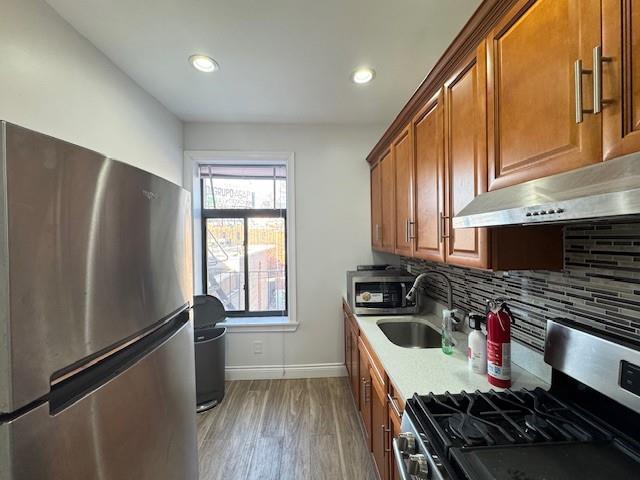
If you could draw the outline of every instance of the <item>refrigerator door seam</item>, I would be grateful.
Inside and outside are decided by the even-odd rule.
[[[12,411],[13,397],[13,391],[11,379],[12,368],[10,319],[9,264],[8,225],[8,205],[6,163],[6,122],[2,121],[0,125],[0,415]]]

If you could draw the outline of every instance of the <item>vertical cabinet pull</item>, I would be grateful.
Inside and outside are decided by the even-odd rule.
[[[612,61],[610,57],[604,57],[602,54],[602,46],[600,45],[593,48],[593,113],[598,114],[602,112],[603,104],[609,103],[602,98],[602,80],[603,76],[602,69],[603,63]]]
[[[406,219],[405,228],[405,237],[406,243],[409,243],[410,241],[410,220],[408,219]]]
[[[370,382],[368,381],[363,377],[362,377],[361,381],[363,388],[363,392],[362,392],[364,396],[363,399],[364,404],[368,404],[369,402],[369,397],[367,394],[367,387],[369,386]]]
[[[415,238],[414,227],[415,222],[408,218],[406,221],[405,228],[406,233],[405,238],[407,243],[410,243],[411,240]]]
[[[450,236],[451,235],[447,233],[447,219],[449,219],[449,216],[445,215],[441,212],[440,213],[440,222],[441,228],[440,239],[441,243],[445,238],[449,238]]]
[[[583,69],[582,64],[582,59],[575,60],[574,69],[575,91],[575,120],[577,124],[583,123],[583,117],[584,113],[594,113],[593,109],[584,109],[583,104],[582,76],[586,74],[593,74],[592,70],[588,69]]]
[[[382,444],[384,452],[391,452],[391,449],[387,446],[388,444],[387,440],[388,436],[387,434],[391,431],[388,427],[387,429],[384,424],[381,426],[382,440]]]

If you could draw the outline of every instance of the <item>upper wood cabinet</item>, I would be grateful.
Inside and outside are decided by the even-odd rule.
[[[395,176],[395,254],[410,256],[413,252],[413,231],[414,227],[413,216],[413,151],[411,127],[409,124],[401,133],[393,143],[391,150],[393,158]]]
[[[370,176],[371,188],[371,236],[373,248],[378,249],[382,248],[382,200],[381,169],[379,163],[372,168]]]
[[[415,208],[414,223],[414,256],[424,259],[445,262],[445,250],[444,241],[441,231],[443,226],[444,206],[444,155],[443,96],[441,90],[432,98],[414,118],[412,122],[414,147],[414,204]]]
[[[520,0],[494,27],[487,39],[488,156],[489,191],[569,170],[601,161],[601,116],[585,113],[580,124],[576,119],[576,109],[581,101],[585,111],[593,108],[593,82],[592,67],[593,49],[600,44],[600,1],[588,0]],[[582,61],[582,75],[576,73],[575,64],[578,59]],[[576,76],[580,77],[582,96],[576,93]]]
[[[394,158],[391,151],[388,151],[380,161],[381,189],[381,211],[382,217],[381,222],[382,226],[381,231],[381,240],[380,249],[389,252],[394,253],[395,249],[396,230],[395,183],[395,177]]]
[[[487,184],[486,135],[486,88],[485,49],[483,43],[472,56],[463,62],[457,72],[444,84],[444,115],[445,199],[444,224],[441,228],[441,236],[446,239],[446,263],[481,268],[491,268],[488,252],[488,230],[483,228],[453,229],[452,218],[478,195],[486,191]]]
[[[603,133],[603,150],[605,160],[629,153],[640,151],[640,0],[602,0],[602,18],[603,22],[602,43],[603,55],[605,59],[602,63],[603,105],[602,111]]]
[[[506,0],[481,3],[476,17],[472,18],[369,155],[368,160],[379,165],[372,173],[372,183],[380,186],[379,199],[381,232],[373,247],[384,251],[468,267],[498,270],[521,269],[559,269],[563,267],[561,227],[554,226],[452,229],[452,218],[481,193],[583,167],[640,150],[640,0]]]

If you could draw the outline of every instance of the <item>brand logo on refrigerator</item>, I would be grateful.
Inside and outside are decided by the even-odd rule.
[[[149,200],[154,200],[158,198],[158,196],[156,193],[146,190],[142,190],[142,194]]]

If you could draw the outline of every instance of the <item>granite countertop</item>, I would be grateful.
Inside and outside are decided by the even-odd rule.
[[[453,355],[445,355],[440,348],[414,349],[397,346],[388,339],[377,325],[378,321],[416,321],[428,324],[440,331],[442,319],[436,312],[413,316],[370,316],[354,315],[361,332],[367,339],[394,386],[405,399],[410,398],[415,393],[421,394],[450,392],[457,393],[463,390],[470,392],[477,390],[486,391],[491,389],[502,390],[489,384],[486,375],[475,374],[469,370],[466,356],[467,336],[465,332],[454,332],[456,346]],[[549,383],[517,365],[512,360],[512,389],[526,388],[531,389],[538,387],[549,388]]]

